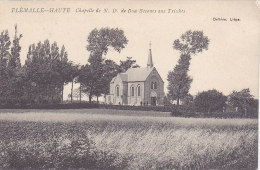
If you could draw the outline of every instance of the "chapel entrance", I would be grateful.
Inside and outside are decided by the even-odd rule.
[[[154,91],[152,91],[150,95],[151,99],[151,104],[152,106],[156,106],[156,104],[157,100],[156,102],[157,97],[157,93]]]
[[[151,97],[151,104],[152,106],[156,106],[156,97]]]

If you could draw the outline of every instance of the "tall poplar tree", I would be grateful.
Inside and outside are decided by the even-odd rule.
[[[17,29],[17,25],[15,25],[15,33],[13,41],[11,48],[11,54],[9,58],[7,67],[8,71],[8,96],[11,102],[14,103],[19,103],[21,102],[21,98],[23,94],[22,88],[24,80],[21,78],[23,73],[22,72],[20,58],[20,54],[21,50],[20,41],[22,37],[22,34],[18,34]]]
[[[19,43],[21,38],[22,38],[22,34],[18,35],[17,30],[17,25],[15,25],[15,35],[11,45],[11,43],[10,38],[7,30],[1,32],[0,37],[0,97],[1,95],[0,100],[4,103],[17,103],[22,95],[22,90],[21,68],[20,57],[21,47]]]
[[[7,66],[8,60],[10,57],[10,51],[9,53],[11,43],[8,31],[9,30],[5,30],[0,33],[0,103],[5,103],[7,100],[8,95],[8,91],[7,89],[9,88],[8,83],[8,77]]]
[[[178,63],[173,70],[168,73],[168,75],[167,79],[169,83],[167,88],[168,90],[168,97],[171,101],[175,100],[177,101],[177,105],[179,105],[179,101],[188,95],[192,79],[188,74],[190,64],[191,56],[199,53],[203,51],[208,49],[209,41],[208,37],[204,35],[202,31],[192,31],[190,30],[181,35],[180,39],[175,40],[173,44],[174,49],[179,51],[181,55],[180,56],[180,60],[179,58]]]
[[[20,42],[19,44],[21,37],[22,39],[22,34],[19,34],[18,36],[17,29],[17,25],[15,25],[15,34],[13,42],[11,49],[11,56],[8,64],[12,67],[21,67],[20,56],[21,49]]]

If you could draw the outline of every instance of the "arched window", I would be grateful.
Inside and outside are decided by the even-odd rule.
[[[141,96],[141,89],[140,85],[138,85],[137,90],[138,97],[139,96]]]
[[[131,89],[131,96],[134,96],[134,86],[132,86]]]
[[[116,96],[119,96],[119,86],[117,86],[116,89]]]
[[[151,82],[151,89],[157,89],[157,82]]]
[[[154,82],[154,89],[157,89],[157,82]]]

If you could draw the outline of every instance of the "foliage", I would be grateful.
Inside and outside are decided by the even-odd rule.
[[[82,92],[86,93],[89,97],[89,102],[91,102],[92,95],[93,93],[92,94],[93,89],[92,89],[94,86],[94,82],[93,82],[95,79],[89,64],[84,65],[86,66],[81,66],[81,70],[80,68],[78,80],[80,83],[82,87]]]
[[[242,89],[242,90],[238,92],[234,90],[228,97],[228,104],[234,107],[238,107],[239,109],[244,110],[245,115],[246,114],[248,109],[249,109],[250,106],[257,107],[252,105],[255,105],[255,101],[253,97],[254,96],[250,94],[250,92],[249,88],[246,89]]]
[[[121,61],[120,59],[120,70],[121,68],[120,72],[125,72],[130,68],[139,68],[140,67],[137,63],[136,65],[136,60],[133,60],[132,57],[127,57],[127,60],[125,61]]]
[[[188,74],[191,56],[192,55],[196,55],[196,54],[208,49],[209,41],[208,37],[203,35],[205,34],[201,31],[192,31],[190,30],[181,35],[180,39],[175,40],[173,44],[173,48],[179,51],[180,51],[181,55],[177,65],[175,66],[174,70],[169,72],[168,74],[168,78],[167,79],[169,83],[167,89],[168,87],[168,98],[171,100],[175,100],[177,101],[177,105],[179,105],[179,101],[180,99],[184,99],[188,94],[192,80],[192,79]]]
[[[194,100],[194,104],[198,111],[206,112],[211,113],[211,112],[223,109],[224,106],[226,105],[227,97],[222,94],[223,93],[216,91],[218,90],[213,89],[213,90],[204,91],[197,94]]]
[[[196,55],[196,54],[201,52],[204,50],[208,50],[209,40],[207,36],[204,36],[204,33],[201,31],[192,31],[190,30],[181,35],[180,39],[175,40],[173,44],[173,48],[179,51],[183,54],[190,55]]]
[[[102,57],[107,54],[108,48],[111,47],[116,51],[119,52],[124,48],[128,41],[124,34],[123,30],[116,28],[117,29],[111,28],[101,28],[100,30],[96,29],[92,30],[88,37],[87,42],[88,42],[87,49],[90,53],[90,56],[88,60],[89,64],[87,64],[81,69],[84,71],[81,71],[79,81],[83,86],[84,92],[88,93],[90,103],[93,95],[98,97],[103,94],[107,94],[109,90],[109,84],[111,80],[119,71],[119,67],[111,60],[104,60]]]
[[[21,38],[22,38],[22,37],[21,33],[20,35],[17,35],[17,25],[15,25],[15,34],[13,42],[11,49],[11,55],[8,63],[9,67],[14,67],[12,68],[21,67],[20,58],[21,47],[19,43]]]
[[[7,65],[10,54],[9,49],[11,44],[9,35],[8,30],[4,30],[6,31],[2,31],[0,35],[0,81],[1,79],[0,88],[0,98],[2,102],[7,98],[8,94],[8,90],[7,90],[9,86],[8,85],[8,78],[9,78],[8,74]]]
[[[68,68],[69,68],[68,74],[69,72],[69,77],[71,84],[71,97],[70,95],[71,99],[71,102],[73,102],[73,87],[74,83],[78,77],[79,75],[79,71],[80,73],[79,68],[81,66],[77,65],[73,65],[72,63],[70,63]]]
[[[87,41],[88,41],[87,49],[91,54],[95,54],[99,56],[107,55],[106,54],[107,52],[109,47],[112,47],[115,51],[120,52],[121,52],[121,50],[125,48],[125,46],[128,42],[128,41],[124,34],[124,31],[120,29],[116,28],[103,28],[99,29],[99,30],[95,28],[96,29],[92,30],[88,37]]]
[[[69,84],[67,83],[72,82],[74,77],[76,76],[74,72],[73,73],[74,64],[70,61],[68,59],[68,55],[66,51],[65,46],[63,45],[60,52],[60,61],[58,63],[58,71],[60,75],[61,81],[61,102],[63,102],[63,97],[64,85]]]
[[[45,40],[44,43],[40,42],[36,45],[34,44],[30,45],[24,67],[25,73],[25,78],[26,82],[25,89],[27,96],[31,101],[29,102],[35,103],[35,102],[39,104],[44,103],[58,103],[62,101],[63,89],[64,84],[74,80],[75,75],[75,67],[72,62],[68,62],[67,53],[64,46],[62,46],[61,52],[56,42],[50,44],[49,40]]]
[[[0,88],[0,103],[12,103],[14,104],[21,101],[22,91],[21,87],[23,83],[22,77],[21,79],[22,72],[20,60],[20,55],[21,47],[19,44],[20,40],[22,37],[22,35],[17,33],[17,27],[15,24],[15,34],[12,45],[10,39],[10,38],[7,30],[2,32],[0,36],[0,81],[1,79]]]
[[[182,104],[184,105],[188,105],[193,104],[193,100],[194,100],[192,95],[191,94],[187,94],[182,100]]]
[[[258,120],[253,119],[202,119],[186,118],[154,117],[131,115],[130,110],[128,116],[119,115],[118,113],[108,114],[101,111],[100,114],[93,114],[93,110],[71,110],[72,114],[65,110],[48,111],[40,110],[39,113],[30,112],[9,114],[1,114],[0,128],[3,133],[0,133],[0,168],[5,169],[15,169],[19,168],[28,169],[62,169],[66,168],[77,169],[257,169]]]
[[[188,55],[184,55],[182,54],[179,60],[177,65],[175,66],[174,70],[169,72],[167,77],[168,83],[169,81],[168,85],[167,90],[168,88],[168,97],[171,101],[176,100],[177,100],[177,105],[179,105],[179,103],[180,99],[184,99],[188,94],[189,93],[190,85],[192,81],[192,78],[187,74],[189,69],[190,61],[190,56]]]
[[[83,92],[88,93],[90,102],[93,95],[98,96],[109,94],[109,84],[113,77],[119,73],[132,66],[137,67],[136,62],[129,57],[126,61],[121,61],[121,65],[117,65],[113,60],[104,60],[102,57],[107,54],[108,49],[112,47],[115,51],[119,52],[124,48],[128,41],[125,36],[123,30],[117,28],[113,29],[107,28],[95,29],[89,34],[87,50],[90,52],[89,63],[81,68],[79,66],[68,60],[68,54],[64,45],[60,49],[55,41],[52,45],[47,38],[43,43],[39,42],[36,44],[31,44],[28,49],[27,58],[24,65],[21,67],[20,58],[20,53],[21,49],[20,42],[22,35],[17,33],[17,27],[15,24],[15,35],[12,44],[7,30],[1,32],[0,37],[0,103],[5,105],[8,104],[30,104],[30,105],[62,103],[63,101],[63,97],[64,85],[65,85],[71,82],[71,103],[73,99],[73,87],[74,83],[81,83],[80,95]]]

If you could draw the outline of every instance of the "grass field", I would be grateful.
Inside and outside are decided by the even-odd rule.
[[[58,168],[56,169],[75,168],[98,169],[257,169],[258,119],[219,119],[185,118],[169,117],[170,113],[157,113],[124,111],[89,109],[82,110],[60,110],[56,111],[50,110],[0,110],[0,169],[20,168],[27,169],[29,168],[36,169]]]

